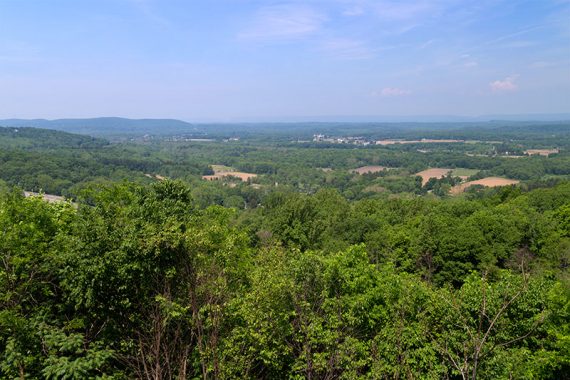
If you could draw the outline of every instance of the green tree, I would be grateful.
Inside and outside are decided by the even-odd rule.
[[[205,379],[219,377],[219,343],[222,335],[225,307],[241,286],[248,263],[247,241],[244,234],[230,227],[231,210],[215,206],[202,211],[196,209],[190,195],[190,189],[178,182],[162,181],[149,187],[127,185],[113,187],[94,195],[94,207],[79,208],[79,219],[71,236],[73,249],[69,252],[65,265],[65,286],[76,307],[90,322],[91,329],[105,340],[112,342],[130,371],[140,377],[164,378],[198,376]]]
[[[428,316],[433,343],[443,358],[448,364],[452,374],[458,375],[465,379],[488,378],[529,378],[529,370],[534,364],[535,354],[542,351],[535,346],[545,332],[545,323],[551,312],[548,297],[549,292],[553,285],[553,280],[531,277],[526,273],[518,275],[505,271],[501,271],[496,281],[490,281],[486,276],[473,272],[459,290],[443,289],[435,291]]]

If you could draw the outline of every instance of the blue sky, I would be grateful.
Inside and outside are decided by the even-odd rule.
[[[0,0],[0,118],[47,118],[117,116],[141,118],[166,117],[195,121],[280,120],[287,118],[353,116],[467,115],[570,112],[570,0],[503,1],[499,0],[405,0],[401,1],[343,0],[270,1],[220,0]]]

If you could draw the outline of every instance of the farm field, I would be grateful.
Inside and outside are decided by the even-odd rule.
[[[449,168],[431,168],[417,173],[414,175],[422,177],[422,184],[425,184],[430,178],[434,178],[439,179],[444,177],[451,172],[451,175],[455,177],[459,177],[464,180],[480,171],[476,169],[456,168],[453,169]]]
[[[220,180],[226,178],[236,178],[244,182],[246,182],[251,179],[257,177],[257,174],[237,171],[233,168],[228,166],[222,165],[210,165],[215,174],[209,175],[203,175],[202,179],[210,181]]]
[[[452,176],[456,176],[462,178],[467,178],[474,175],[478,173],[480,171],[477,169],[476,169],[456,168],[451,170],[452,174]]]
[[[557,149],[530,149],[525,151],[525,153],[529,155],[536,155],[545,156],[547,157],[553,154],[559,153],[559,150]]]
[[[249,180],[250,179],[257,177],[257,174],[241,172],[233,171],[230,171],[226,172],[222,172],[217,174],[211,175],[205,175],[201,177],[205,180],[213,181],[211,180],[219,180],[225,178],[233,177],[245,182]]]
[[[520,183],[520,181],[516,180],[498,177],[488,177],[479,180],[471,181],[460,184],[453,187],[450,192],[451,194],[456,195],[463,193],[466,189],[472,186],[477,185],[481,185],[487,187],[497,187],[513,185]]]
[[[425,184],[431,178],[436,178],[438,179],[446,176],[449,172],[453,170],[454,169],[444,168],[431,168],[417,173],[414,175],[422,177],[422,184]]]
[[[447,139],[423,139],[419,140],[380,140],[376,141],[376,145],[385,145],[404,144],[408,144],[431,143],[465,143],[465,141],[463,140]]]
[[[383,166],[369,165],[370,166],[365,166],[354,169],[352,172],[359,174],[375,173],[383,171],[388,169],[389,168]]]

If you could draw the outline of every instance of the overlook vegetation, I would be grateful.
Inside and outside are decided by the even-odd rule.
[[[499,153],[506,143],[523,150],[534,146],[535,129],[522,129],[514,142],[507,129],[476,139],[498,141],[473,144],[469,152],[464,145],[432,144],[426,153],[421,145],[358,147],[284,141],[241,140],[237,142],[191,142],[162,139],[119,143],[61,132],[21,128],[0,128],[0,350],[0,378],[32,379],[170,379],[361,379],[565,379],[570,371],[570,180],[570,160],[566,138],[543,136],[541,144],[561,151],[549,157],[508,158]],[[517,185],[493,188],[473,187],[455,196],[448,192],[463,174],[474,180],[494,175],[522,181]],[[201,176],[229,169],[258,174],[247,182],[232,178],[206,182]],[[40,196],[24,198],[23,190],[68,195],[70,202],[46,203]],[[415,174],[427,168],[451,168],[452,174],[424,182]],[[371,164],[391,169],[359,175],[352,170]]]

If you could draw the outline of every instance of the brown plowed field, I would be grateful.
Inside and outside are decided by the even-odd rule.
[[[436,178],[438,179],[446,176],[453,169],[439,168],[431,168],[433,169],[429,169],[416,173],[415,176],[421,176],[422,178],[422,185],[426,183],[431,178]]]
[[[460,194],[465,191],[469,187],[475,185],[480,185],[488,187],[494,187],[505,186],[517,184],[521,181],[504,178],[496,177],[488,177],[479,180],[471,181],[460,184],[455,186],[451,189],[450,193],[454,195]]]

